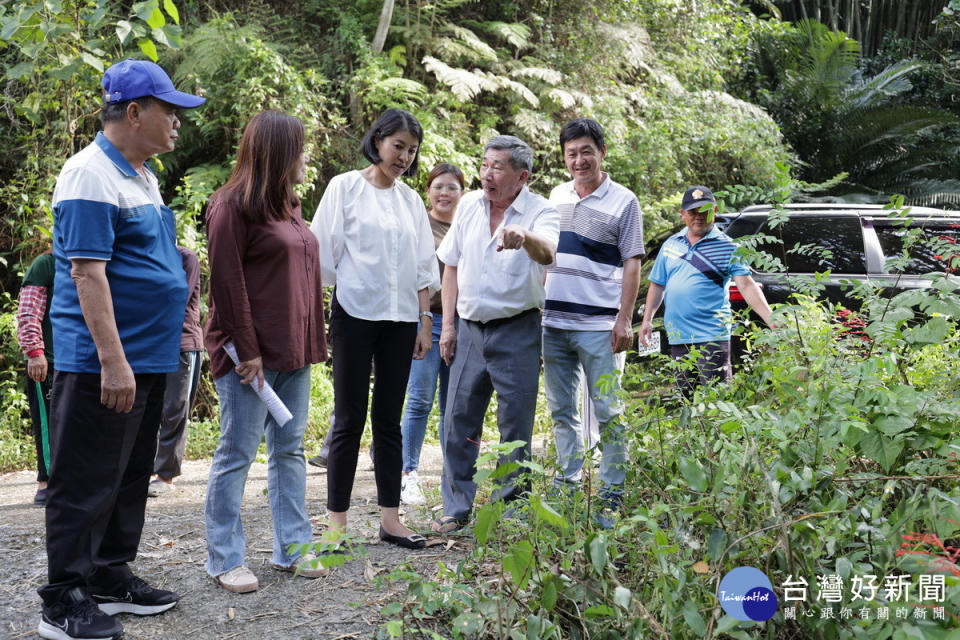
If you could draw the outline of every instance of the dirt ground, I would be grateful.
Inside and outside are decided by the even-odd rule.
[[[128,640],[166,640],[323,639],[372,638],[381,624],[380,608],[405,589],[404,583],[377,585],[377,579],[404,563],[431,578],[439,560],[454,566],[467,550],[471,538],[456,538],[451,546],[445,539],[427,535],[433,545],[416,552],[379,542],[374,478],[369,459],[362,452],[350,511],[349,531],[366,541],[366,552],[317,581],[274,570],[271,566],[272,525],[266,493],[267,464],[258,462],[251,468],[244,497],[243,520],[247,541],[247,564],[260,579],[259,591],[249,594],[233,594],[217,586],[204,570],[206,554],[203,514],[209,460],[187,461],[173,493],[148,500],[146,524],[133,571],[152,585],[177,590],[183,598],[175,609],[154,617],[120,616]],[[35,589],[45,582],[44,510],[31,504],[36,487],[34,473],[24,471],[0,475],[0,568],[0,640],[35,638],[41,604]],[[439,503],[440,452],[438,446],[424,445],[420,473],[429,504],[424,507],[402,507],[408,526],[429,535],[429,523],[435,514],[431,506]],[[315,540],[321,532],[325,513],[326,471],[307,465],[307,508],[313,520]]]

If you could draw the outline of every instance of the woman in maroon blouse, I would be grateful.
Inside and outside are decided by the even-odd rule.
[[[228,182],[211,197],[206,216],[211,274],[208,319],[205,341],[220,402],[221,436],[210,471],[205,511],[208,554],[206,570],[225,589],[236,592],[254,591],[259,580],[245,565],[245,543],[240,514],[246,476],[265,433],[268,452],[268,492],[274,527],[272,563],[277,570],[294,571],[300,561],[310,559],[289,546],[311,543],[311,527],[305,506],[305,461],[301,444],[308,413],[311,364],[327,359],[317,242],[301,215],[300,203],[292,186],[305,180],[304,127],[298,119],[278,112],[264,111],[252,118],[244,131],[235,168]],[[294,417],[284,425],[278,425],[250,385],[259,385],[269,383]],[[302,564],[299,576],[316,577],[324,571]],[[224,347],[232,342],[240,362],[236,367]]]

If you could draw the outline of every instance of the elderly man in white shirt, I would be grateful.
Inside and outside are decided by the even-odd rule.
[[[526,185],[533,168],[533,152],[525,142],[513,136],[498,136],[486,143],[480,173],[482,189],[463,196],[452,225],[436,254],[446,266],[442,286],[443,323],[440,344],[442,358],[451,366],[443,438],[444,467],[441,487],[444,510],[432,527],[441,534],[457,530],[467,523],[476,493],[474,477],[484,416],[494,389],[498,396],[498,424],[502,441],[524,441],[526,445],[511,452],[509,461],[529,459],[539,377],[540,345],[540,310],[545,302],[544,267],[554,261],[559,233],[559,215],[546,199],[529,191]],[[502,478],[493,499],[514,500],[522,490],[514,473]],[[459,334],[453,321],[459,315]]]

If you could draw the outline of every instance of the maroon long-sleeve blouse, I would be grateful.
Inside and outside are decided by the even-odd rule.
[[[327,353],[317,240],[302,218],[299,203],[287,221],[270,220],[261,224],[248,223],[227,199],[214,198],[209,205],[206,216],[210,269],[209,315],[205,333],[205,345],[210,357],[211,373],[215,379],[226,374],[235,366],[222,347],[227,342],[233,339],[241,362],[261,356],[265,368],[276,371],[292,371],[327,359]]]

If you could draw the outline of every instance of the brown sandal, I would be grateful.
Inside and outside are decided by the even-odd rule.
[[[468,521],[467,519],[459,519],[453,516],[446,515],[442,515],[435,519],[433,525],[432,523],[431,528],[435,533],[446,534],[453,533],[461,530],[467,525]]]

